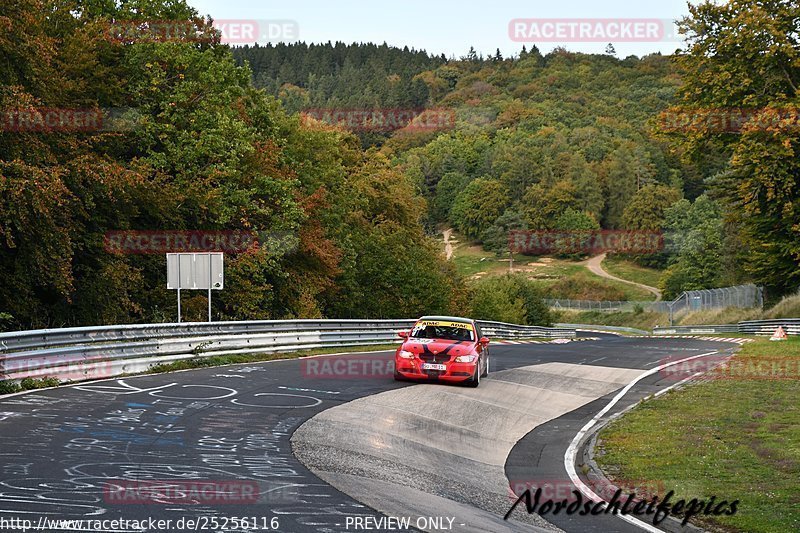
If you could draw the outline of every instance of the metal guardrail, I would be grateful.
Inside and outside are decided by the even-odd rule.
[[[707,325],[677,326],[654,328],[653,335],[688,334],[733,333],[739,333],[765,336],[774,334],[778,327],[783,327],[784,331],[790,336],[795,335],[800,335],[800,319],[794,318],[786,318],[784,319],[758,320],[741,321],[737,324],[717,325]]]
[[[627,333],[637,335],[649,335],[651,332],[635,328],[616,326],[585,324],[577,324],[557,323],[555,327],[560,327],[579,330],[596,331],[614,333]]]
[[[397,332],[413,327],[414,319],[397,320],[300,320],[98,326],[0,333],[0,380],[14,380],[28,377],[37,378],[48,376],[74,381],[148,371],[152,366],[188,359],[221,355],[281,352],[322,348],[377,345],[398,342]],[[575,330],[516,325],[497,322],[479,321],[483,334],[490,337],[511,338],[540,337],[575,337]]]
[[[800,335],[800,319],[796,318],[787,318],[783,319],[759,320],[743,321],[738,324],[738,332],[757,335],[770,335],[774,334],[778,327],[783,327],[784,331],[789,335]]]
[[[524,326],[499,322],[483,321],[476,321],[486,337],[506,338],[510,339],[521,338],[541,337],[550,338],[573,338],[577,335],[575,329],[562,327],[550,328],[538,326]]]
[[[657,327],[653,329],[653,335],[698,334],[732,333],[738,333],[739,331],[738,327],[735,323],[731,325],[705,325],[683,326]]]

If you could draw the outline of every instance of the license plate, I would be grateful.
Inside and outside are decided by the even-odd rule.
[[[432,370],[445,371],[447,370],[447,366],[443,364],[431,364],[425,363],[421,366],[423,370]]]

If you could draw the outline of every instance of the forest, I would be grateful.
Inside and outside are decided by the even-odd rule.
[[[91,132],[6,130],[0,134],[0,270],[5,281],[0,288],[0,308],[6,328],[169,321],[176,318],[175,292],[166,290],[164,254],[109,253],[103,242],[109,231],[177,230],[240,231],[294,236],[292,247],[263,245],[225,258],[225,289],[214,296],[214,320],[313,317],[366,317],[413,316],[423,311],[448,312],[462,305],[466,290],[433,241],[426,236],[421,221],[426,202],[384,154],[362,150],[355,135],[328,127],[310,127],[285,112],[278,100],[252,86],[250,69],[236,65],[230,50],[216,39],[181,41],[142,38],[129,43],[107,38],[108,20],[190,20],[211,33],[209,24],[184,2],[150,2],[143,6],[115,7],[113,3],[49,2],[29,0],[4,4],[0,42],[0,106],[4,109],[136,109],[133,127]],[[184,320],[204,319],[206,296],[202,291],[184,294]]]
[[[129,126],[82,130],[1,128],[0,142],[0,329],[174,320],[176,295],[166,289],[164,255],[110,253],[104,242],[110,231],[239,231],[290,236],[291,246],[261,245],[226,258],[226,286],[213,301],[214,320],[328,317],[405,317],[444,312],[495,318],[499,307],[511,305],[526,323],[548,323],[549,316],[535,290],[516,278],[470,285],[445,258],[435,232],[447,225],[496,254],[506,253],[508,231],[520,229],[590,230],[594,229],[661,230],[667,238],[663,252],[632,257],[638,262],[666,269],[660,283],[668,297],[684,290],[755,281],[777,295],[795,291],[800,283],[800,205],[798,197],[798,131],[780,124],[768,129],[747,123],[735,132],[707,127],[666,128],[664,117],[675,113],[748,108],[761,115],[796,109],[800,65],[792,38],[792,8],[776,4],[773,13],[749,12],[745,1],[695,7],[684,25],[688,43],[676,55],[617,58],[611,45],[603,55],[588,55],[557,49],[544,55],[533,45],[508,58],[497,52],[485,57],[473,50],[458,58],[376,44],[304,43],[233,47],[222,44],[210,21],[181,0],[126,3],[37,0],[5,0],[0,15],[0,106],[4,113],[43,109],[119,110]],[[454,120],[437,128],[415,127],[414,120],[399,129],[348,128],[308,118],[304,109],[449,111]],[[168,39],[147,33],[147,20],[190,22],[204,38]],[[207,300],[201,291],[184,297],[184,320],[203,320]],[[141,34],[109,39],[109,23],[138,23]],[[765,37],[777,44],[762,54]]]
[[[772,298],[796,291],[800,283],[800,213],[795,200],[800,185],[795,154],[798,118],[796,86],[800,81],[798,54],[793,32],[796,8],[777,3],[761,10],[738,0],[723,6],[699,4],[681,24],[687,42],[673,56],[617,57],[612,43],[603,55],[586,55],[558,48],[543,56],[535,45],[505,59],[499,51],[484,57],[472,49],[459,59],[430,55],[426,63],[417,50],[404,50],[406,61],[399,62],[392,47],[338,43],[254,46],[234,49],[236,59],[253,67],[253,83],[279,98],[288,110],[390,108],[402,104],[397,95],[427,96],[427,109],[452,109],[456,125],[433,132],[410,126],[387,133],[356,127],[363,146],[381,151],[429,203],[423,222],[429,233],[447,225],[496,254],[507,253],[509,231],[521,229],[583,231],[602,229],[663,231],[664,249],[632,257],[636,262],[665,270],[659,284],[667,298],[685,291],[751,282],[766,286]],[[764,52],[764,41],[778,43]]]

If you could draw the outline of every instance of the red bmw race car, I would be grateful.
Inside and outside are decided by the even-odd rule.
[[[481,336],[480,329],[475,321],[466,318],[431,316],[419,318],[411,331],[402,331],[397,334],[404,339],[395,356],[395,369],[394,376],[397,381],[409,379],[426,381],[463,382],[472,387],[477,387],[482,377],[487,377],[489,370],[488,338]]]

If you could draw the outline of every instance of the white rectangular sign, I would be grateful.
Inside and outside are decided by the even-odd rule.
[[[223,253],[174,253],[166,254],[167,260],[167,289],[196,290],[220,290],[224,289],[223,264]]]

